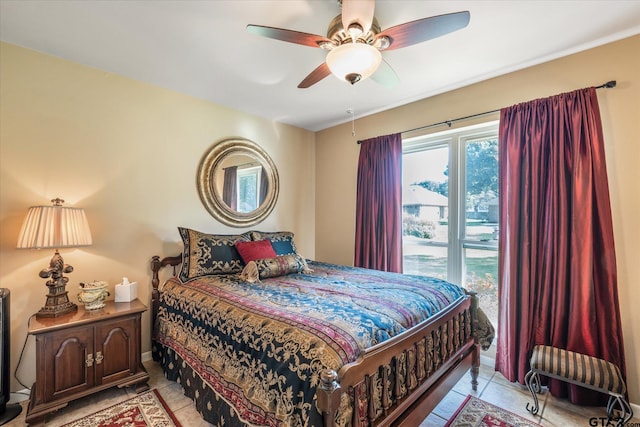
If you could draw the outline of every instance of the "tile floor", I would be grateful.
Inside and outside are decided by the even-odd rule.
[[[526,410],[527,403],[534,404],[530,393],[527,388],[517,383],[511,383],[501,374],[494,371],[494,360],[482,355],[477,392],[472,391],[469,377],[465,376],[458,383],[445,397],[429,416],[421,423],[420,427],[431,427],[444,426],[446,422],[456,411],[469,394],[500,407],[543,426],[552,427],[560,426],[587,427],[596,425],[589,422],[591,417],[606,417],[606,409],[602,407],[587,407],[574,405],[565,400],[556,398],[545,392],[538,396],[541,410],[535,417]],[[635,415],[627,425],[640,427],[639,414]],[[605,427],[607,421],[597,420],[599,426]]]
[[[483,356],[480,370],[478,392],[472,392],[470,382],[470,376],[465,376],[422,423],[419,427],[444,426],[447,420],[452,416],[469,393],[544,426],[583,426],[588,427],[590,417],[605,417],[605,408],[579,407],[546,394],[539,395],[541,410],[540,414],[534,417],[524,409],[531,398],[528,390],[518,384],[510,383],[500,374],[493,371],[493,359]],[[166,380],[159,365],[152,361],[145,361],[144,365],[150,375],[149,387],[158,389],[180,422],[185,427],[199,427],[212,426],[201,418],[190,399],[184,396],[180,384]],[[134,390],[113,388],[85,398],[72,402],[66,407],[51,415],[47,421],[46,426],[59,426],[117,403],[135,395]],[[23,410],[19,417],[5,425],[9,427],[25,426],[24,420],[27,401],[22,401]],[[633,426],[640,426],[640,419],[637,414],[629,424]]]

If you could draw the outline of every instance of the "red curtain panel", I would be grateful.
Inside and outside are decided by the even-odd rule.
[[[355,253],[354,266],[394,272],[402,272],[402,140],[400,134],[392,134],[361,141],[357,178],[356,221]]]
[[[237,166],[231,166],[224,169],[223,196],[223,200],[233,211],[237,210],[237,188],[236,184],[237,176]]]
[[[496,367],[509,380],[524,383],[524,377],[529,368],[529,357],[535,344],[545,344],[601,358],[616,364],[625,376],[624,354],[617,285],[616,261],[601,119],[595,87],[515,105],[501,110],[499,134],[500,199],[500,220],[499,295],[500,307]],[[592,405],[605,403],[608,396],[553,380],[549,384],[552,395],[568,398],[574,403]]]

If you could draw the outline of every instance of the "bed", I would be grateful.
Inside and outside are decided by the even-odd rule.
[[[479,365],[479,346],[476,334],[478,305],[476,295],[448,282],[430,277],[404,275],[306,260],[296,251],[292,232],[267,233],[256,231],[235,235],[211,235],[179,227],[184,245],[183,253],[177,256],[152,258],[152,343],[154,360],[159,361],[168,379],[179,381],[205,420],[215,425],[306,426],[357,426],[418,425],[466,372],[470,371],[472,387],[476,390]],[[168,279],[160,283],[160,271],[167,266],[174,267]],[[265,253],[259,247],[270,246],[274,251]]]

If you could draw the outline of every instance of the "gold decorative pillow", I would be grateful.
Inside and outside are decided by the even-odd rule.
[[[313,272],[308,266],[304,258],[297,254],[288,254],[290,255],[278,256],[271,258],[259,259],[248,263],[243,270],[239,277],[243,280],[251,283],[258,282],[262,279],[281,276],[288,274],[297,273],[309,274]]]
[[[185,282],[194,278],[208,275],[231,274],[236,274],[241,272],[244,266],[244,263],[235,246],[235,243],[241,241],[250,241],[250,236],[247,234],[233,235],[216,235],[208,234],[186,228],[178,227],[179,232],[182,238],[184,246],[183,253],[183,260],[180,271],[178,276],[181,281]]]

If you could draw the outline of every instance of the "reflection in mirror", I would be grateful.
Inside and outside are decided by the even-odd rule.
[[[251,141],[243,139],[230,139],[214,144],[203,157],[200,163],[198,171],[198,192],[203,203],[210,213],[225,224],[240,227],[256,224],[264,219],[273,210],[278,194],[278,176],[277,171],[270,157],[256,144]]]
[[[263,165],[253,157],[242,154],[234,154],[224,159],[216,171],[216,189],[218,193],[222,195],[223,202],[232,210],[245,213],[253,211],[259,207],[265,199],[268,191],[268,180]]]

